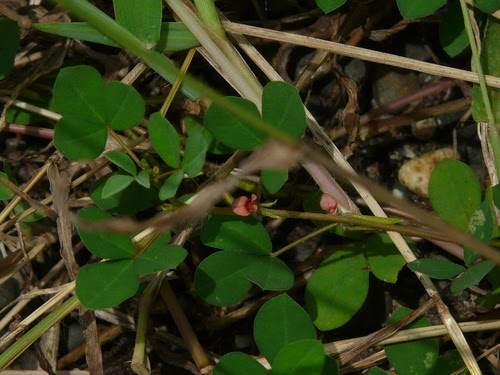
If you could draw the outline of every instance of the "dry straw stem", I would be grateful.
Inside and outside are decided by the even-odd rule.
[[[227,32],[237,33],[301,46],[329,51],[329,52],[358,59],[377,63],[439,76],[462,80],[475,83],[479,83],[477,74],[469,71],[446,67],[399,56],[375,51],[359,47],[346,45],[338,43],[296,34],[251,26],[225,21],[223,24]],[[500,78],[487,75],[485,77],[487,85],[493,87],[500,88]]]

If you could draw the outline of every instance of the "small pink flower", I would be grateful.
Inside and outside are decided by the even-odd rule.
[[[242,216],[248,216],[252,213],[257,213],[258,207],[256,203],[257,197],[255,194],[251,194],[250,200],[245,196],[241,196],[237,198],[233,201],[232,207],[232,211],[237,215]]]
[[[321,198],[320,201],[320,207],[324,210],[331,214],[335,214],[338,204],[338,202],[330,195],[326,193],[324,193]]]

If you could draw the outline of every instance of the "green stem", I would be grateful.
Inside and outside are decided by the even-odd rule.
[[[60,321],[79,306],[81,303],[76,295],[66,301],[34,327],[4,351],[0,356],[0,370],[2,370],[18,357],[27,348],[35,342],[44,333],[55,324]]]
[[[465,27],[470,45],[478,76],[480,89],[488,120],[488,132],[493,152],[497,173],[500,171],[500,135],[499,137],[497,126],[500,126],[500,124],[495,124],[495,119],[490,100],[480,59],[480,55],[477,46],[473,31],[470,17],[466,2],[465,0],[460,0],[460,3],[464,20]]]
[[[225,37],[225,31],[220,20],[218,16],[216,6],[215,8],[214,0],[193,0],[197,8],[201,18],[206,25],[221,37]]]
[[[322,233],[329,230],[338,225],[338,223],[332,223],[321,228],[291,243],[271,254],[272,257],[276,257],[289,250],[301,243]]]

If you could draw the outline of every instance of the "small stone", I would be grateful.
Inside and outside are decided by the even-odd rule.
[[[251,340],[250,336],[246,335],[237,335],[239,334],[235,335],[235,345],[237,349],[242,349],[246,348],[250,346],[252,340]]]
[[[424,119],[413,123],[411,129],[413,136],[420,140],[427,140],[431,139],[434,135],[437,128],[437,123],[436,119],[431,117],[431,118]]]
[[[400,168],[398,174],[398,178],[401,184],[408,188],[411,191],[423,197],[428,198],[428,187],[430,178],[433,170],[438,163],[445,158],[456,158],[454,151],[452,148],[447,147],[426,153],[418,157],[405,162]]]
[[[416,91],[420,88],[419,80],[417,74],[412,72],[388,71],[385,69],[380,68],[378,72],[378,76],[373,86],[373,94],[376,104],[380,106],[386,104]]]

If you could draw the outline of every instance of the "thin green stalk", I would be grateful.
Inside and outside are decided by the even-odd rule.
[[[79,306],[81,303],[76,295],[66,301],[34,327],[4,351],[0,356],[0,370],[2,370],[12,362],[20,355],[22,354],[24,350],[34,343],[44,333],[55,324],[60,321]]]
[[[321,228],[305,236],[304,236],[297,240],[272,253],[271,255],[272,257],[276,257],[289,250],[301,243],[320,234],[333,228],[339,224],[337,223],[332,223]]]
[[[136,328],[136,337],[133,355],[131,363],[132,369],[139,375],[149,375],[149,371],[147,370],[145,358],[146,348],[146,336],[149,317],[152,305],[165,275],[164,272],[149,283],[144,292],[141,298],[139,306],[139,311]]]
[[[225,31],[220,20],[218,16],[216,6],[215,8],[214,0],[193,0],[197,8],[201,18],[206,25],[220,36],[225,38]]]
[[[464,23],[471,49],[474,60],[479,81],[480,89],[488,120],[488,132],[493,152],[497,173],[500,171],[500,136],[498,133],[498,127],[500,124],[495,124],[495,120],[485,80],[485,78],[480,59],[480,55],[477,46],[472,27],[471,21],[466,2],[465,0],[460,0],[460,3],[464,20]]]

